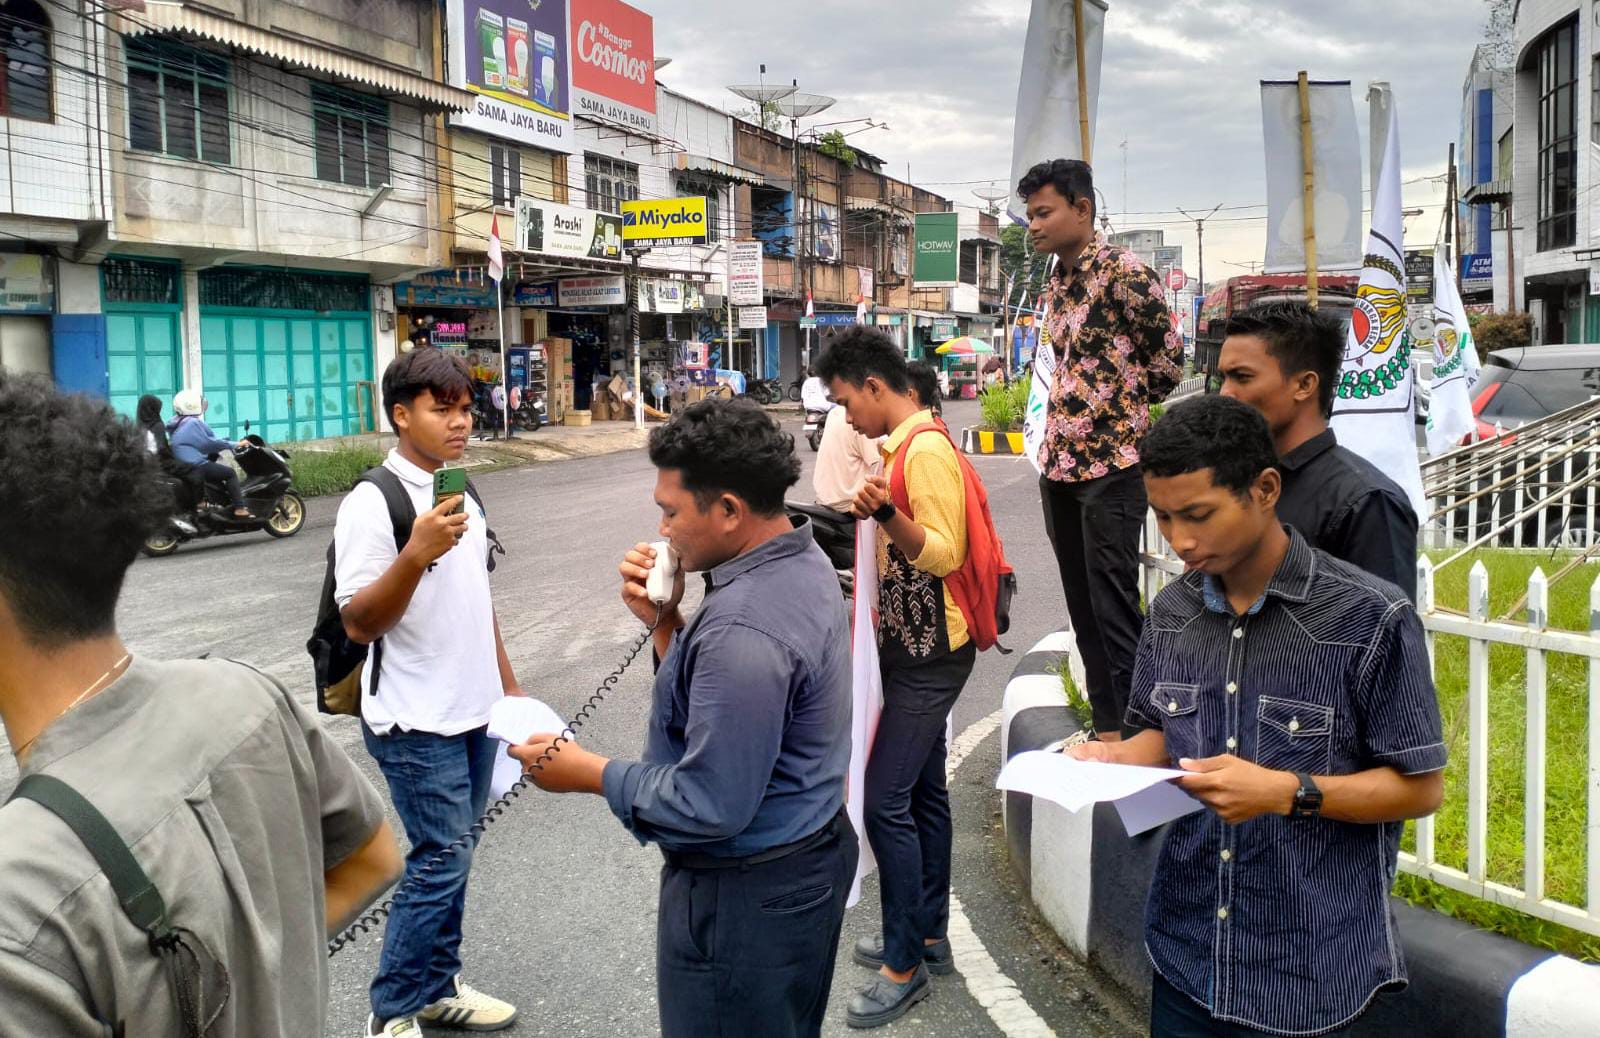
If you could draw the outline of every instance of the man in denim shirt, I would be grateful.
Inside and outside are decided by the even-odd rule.
[[[1388,903],[1403,820],[1430,815],[1440,803],[1445,750],[1421,624],[1400,589],[1316,549],[1275,515],[1281,484],[1267,422],[1253,409],[1233,399],[1207,396],[1177,405],[1154,426],[1141,448],[1146,487],[1162,531],[1189,570],[1154,599],[1140,644],[1128,720],[1147,730],[1120,744],[1086,744],[1071,751],[1077,758],[1180,767],[1194,774],[1178,781],[1210,810],[1181,818],[1169,827],[1153,879],[1146,924],[1147,949],[1155,969],[1151,1031],[1158,1037],[1341,1034],[1379,992],[1404,987],[1407,978]]]
[[[800,477],[792,439],[750,401],[712,399],[691,406],[650,436],[650,457],[659,470],[655,499],[662,512],[661,531],[680,559],[674,590],[660,610],[644,592],[649,570],[660,563],[651,545],[637,545],[620,564],[623,600],[643,622],[654,625],[658,668],[645,750],[641,762],[609,760],[571,743],[553,747],[551,735],[537,736],[512,752],[527,765],[554,751],[532,778],[545,790],[602,794],[626,829],[663,850],[656,967],[661,1027],[665,1038],[735,1035],[793,1038],[820,1035],[847,897],[858,858],[857,839],[842,809],[851,727],[849,627],[836,576],[805,522],[795,527],[784,513],[784,494]],[[685,569],[706,573],[703,605],[688,622],[678,613]]]

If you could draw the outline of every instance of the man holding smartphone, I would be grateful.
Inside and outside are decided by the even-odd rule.
[[[418,1035],[422,1024],[480,1030],[507,1028],[517,1016],[514,1006],[471,989],[460,980],[462,924],[471,848],[460,849],[425,871],[424,866],[466,831],[485,810],[497,744],[485,731],[491,706],[503,695],[522,695],[499,633],[487,572],[489,545],[484,510],[454,490],[465,487],[464,475],[444,467],[461,460],[471,431],[471,384],[465,362],[447,351],[427,349],[404,354],[391,363],[382,378],[385,410],[399,442],[383,464],[407,492],[417,517],[403,549],[397,551],[393,525],[382,489],[363,481],[343,500],[335,527],[336,597],[350,639],[373,646],[362,679],[361,711],[365,743],[382,771],[412,847],[406,860],[407,895],[396,903],[385,934],[377,975],[371,984],[368,1035]]]
[[[526,766],[541,764],[530,778],[547,791],[601,794],[625,828],[641,841],[657,842],[663,852],[656,965],[661,1032],[666,1038],[736,1035],[811,1038],[821,1033],[845,906],[860,851],[842,803],[850,749],[851,669],[848,620],[832,566],[815,543],[808,521],[793,525],[784,511],[784,494],[800,477],[792,438],[751,401],[711,399],[692,405],[650,435],[662,534],[678,557],[678,572],[658,604],[648,593],[649,573],[664,562],[652,545],[638,544],[621,563],[622,599],[642,622],[652,625],[659,664],[643,760],[609,760],[574,743],[554,745],[554,733],[536,735],[511,753]],[[687,621],[678,610],[686,569],[704,572],[707,590],[700,609]]]

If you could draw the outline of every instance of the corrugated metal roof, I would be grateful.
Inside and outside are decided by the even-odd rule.
[[[127,36],[166,33],[180,33],[206,39],[396,94],[415,99],[429,108],[463,111],[472,109],[474,94],[411,72],[364,59],[324,46],[275,33],[178,3],[150,0],[139,9],[115,14],[115,29]]]

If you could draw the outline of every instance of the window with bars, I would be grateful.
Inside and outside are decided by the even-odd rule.
[[[103,298],[106,303],[176,305],[180,303],[181,272],[179,264],[122,257],[108,257],[101,265]]]
[[[493,205],[514,207],[518,196],[522,193],[521,176],[521,151],[515,148],[490,145],[490,192]]]
[[[1577,24],[1571,21],[1549,32],[1538,44],[1537,68],[1539,84],[1537,224],[1537,249],[1541,251],[1572,246],[1576,237],[1577,181]]]
[[[707,202],[707,243],[715,243],[721,241],[723,237],[720,220],[721,187],[714,181],[707,178],[690,175],[677,176],[676,189],[681,197],[698,196],[706,197]]]
[[[4,75],[0,77],[0,115],[12,118],[45,121],[52,121],[51,76],[51,36],[50,21],[42,7],[33,0],[10,0],[0,11],[0,49],[6,64]]]
[[[336,274],[251,268],[224,268],[201,271],[199,277],[199,302],[202,307],[252,308],[320,312],[367,312],[370,308],[370,293],[366,278]]]
[[[390,181],[389,131],[389,104],[383,99],[320,85],[312,85],[311,95],[314,121],[316,174],[319,179],[373,190]]]
[[[637,200],[640,195],[639,167],[634,164],[592,154],[585,154],[586,189],[589,208],[608,213],[619,213],[621,202]]]
[[[128,137],[130,148],[215,164],[230,163],[229,86],[229,63],[227,58],[164,41],[129,39],[124,42],[128,73]]]

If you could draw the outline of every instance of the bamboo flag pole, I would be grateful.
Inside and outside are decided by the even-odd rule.
[[[1318,274],[1315,223],[1315,182],[1311,108],[1308,73],[1302,69],[1297,76],[1300,115],[1301,149],[1303,172],[1303,216],[1308,305],[1315,310],[1318,306]]]
[[[1084,0],[1074,0],[1074,33],[1076,52],[1076,64],[1079,122],[1082,158],[1085,163],[1092,165],[1092,148],[1090,126],[1087,68],[1085,56],[1086,52],[1084,36]]]

